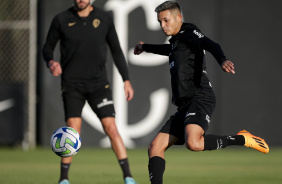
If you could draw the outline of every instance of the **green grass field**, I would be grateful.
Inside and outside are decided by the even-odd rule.
[[[215,151],[199,152],[192,152],[178,146],[174,146],[166,152],[166,170],[164,176],[164,183],[167,184],[282,184],[282,148],[272,148],[269,154],[263,154],[252,149],[244,148],[228,148]],[[5,148],[0,148],[0,184],[53,184],[57,183],[59,175],[59,166],[60,158],[53,153],[51,149],[41,148],[26,152],[19,149]],[[121,171],[114,155],[111,149],[89,148],[82,148],[74,158],[71,168],[70,175],[71,184],[122,184],[123,182]],[[128,150],[130,165],[133,176],[139,184],[149,183],[147,165],[148,161],[147,154],[147,149],[138,149]]]

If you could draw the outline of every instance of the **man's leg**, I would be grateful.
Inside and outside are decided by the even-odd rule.
[[[193,124],[188,124],[185,128],[185,145],[189,150],[194,151],[203,151],[204,149],[204,130],[199,125]]]
[[[185,128],[185,139],[186,147],[191,150],[194,151],[214,150],[227,147],[227,146],[236,145],[245,146],[253,148],[259,151],[264,153],[268,153],[269,149],[268,146],[264,140],[258,137],[254,136],[248,132],[244,130],[245,131],[240,131],[237,135],[229,136],[208,135],[204,135],[204,130],[199,125],[195,124],[188,124]]]
[[[207,135],[204,136],[204,131],[201,126],[200,126],[196,124],[188,124],[185,128],[185,143],[186,147],[192,151],[217,150],[215,149],[225,148],[226,146],[235,145],[243,145],[245,144],[244,137],[240,135],[230,136]]]
[[[72,161],[72,157],[68,157],[66,158],[62,158],[61,161],[61,170],[59,182],[60,182],[66,179],[67,181],[68,179],[68,175],[70,166]],[[70,127],[74,128],[80,135],[81,129],[81,122],[82,122],[80,117],[75,117],[73,118],[68,118],[67,121],[67,126]]]
[[[107,117],[101,119],[102,125],[105,132],[109,137],[111,142],[112,148],[118,160],[123,172],[123,175],[124,179],[129,180],[133,180],[128,183],[135,183],[132,177],[129,166],[127,154],[125,146],[116,126],[114,117]]]
[[[148,167],[149,171],[149,176],[151,183],[152,184],[162,184],[163,182],[163,175],[165,168],[165,160],[164,153],[166,150],[167,149],[177,141],[177,138],[173,136],[166,133],[158,133],[158,134],[155,138],[151,143],[148,149],[149,159],[149,163]]]

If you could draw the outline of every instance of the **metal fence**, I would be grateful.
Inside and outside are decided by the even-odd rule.
[[[36,72],[36,24],[37,0],[1,0],[0,7],[0,84],[22,84],[24,87],[24,95],[23,106],[24,116],[23,120],[24,126],[24,137],[22,143],[23,147],[26,148],[34,147],[36,143],[35,140],[35,114],[36,80],[35,76]]]

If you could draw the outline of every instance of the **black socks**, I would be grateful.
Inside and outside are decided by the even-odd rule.
[[[130,172],[129,165],[127,157],[126,159],[123,159],[118,161],[123,172],[123,176],[125,180],[126,177],[132,177],[131,173]]]
[[[123,172],[123,176],[124,178],[127,177],[132,177],[131,173],[130,172],[128,161],[127,157],[126,159],[123,159],[118,161]],[[59,181],[59,182],[65,179],[69,180],[68,179],[68,175],[69,169],[71,164],[65,164],[61,162],[61,175]]]
[[[243,145],[245,144],[245,140],[244,136],[240,135],[230,136],[225,136],[209,135],[205,135],[204,138],[204,150],[214,150],[222,148],[225,148],[226,146],[237,145]]]
[[[242,147],[245,143],[245,139],[243,135],[237,135],[233,136],[228,136],[227,139],[227,144],[230,145],[242,145]]]
[[[149,171],[149,176],[151,183],[152,184],[162,184],[163,182],[163,174],[165,170],[165,160],[163,158],[156,156],[149,159],[149,163],[148,167]]]
[[[61,162],[61,174],[59,182],[65,179],[69,180],[68,179],[68,175],[69,169],[71,164],[65,164]]]

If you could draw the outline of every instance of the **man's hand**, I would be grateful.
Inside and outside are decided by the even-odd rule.
[[[132,100],[132,99],[134,95],[134,91],[131,84],[129,80],[125,80],[127,81],[124,81],[124,87],[126,100],[128,101]]]
[[[135,46],[134,53],[135,55],[139,55],[143,52],[142,45],[145,43],[141,41]]]
[[[60,63],[53,60],[50,60],[48,64],[50,72],[51,72],[53,76],[59,76],[62,72],[61,66]]]
[[[224,71],[230,73],[235,74],[234,65],[231,61],[227,60],[223,62],[221,66]]]

